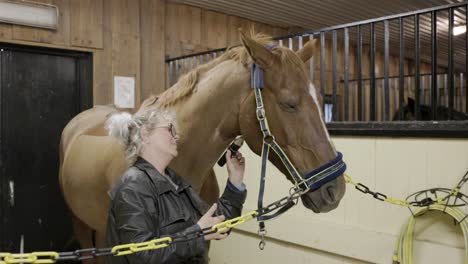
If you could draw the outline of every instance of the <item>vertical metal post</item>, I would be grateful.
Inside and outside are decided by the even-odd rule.
[[[332,38],[332,42],[333,48],[332,55],[333,75],[333,104],[332,121],[339,121],[338,112],[337,89],[337,80],[338,76],[337,65],[337,31],[333,29]]]
[[[369,71],[370,81],[370,98],[369,105],[370,121],[375,121],[376,119],[376,92],[375,71],[375,61],[376,47],[376,43],[375,24],[371,22],[370,27],[370,63],[369,67],[370,73]]]
[[[357,27],[357,80],[358,78],[357,86],[358,92],[357,90],[358,117],[358,121],[363,121],[363,115],[362,102],[363,98],[362,85],[362,36],[361,27],[359,24]]]
[[[170,61],[169,64],[169,83],[168,87],[171,87],[173,83],[173,68],[174,64],[173,61]]]
[[[399,20],[399,42],[400,40],[399,47],[399,101],[398,105],[399,107],[398,116],[398,120],[403,120],[404,115],[403,110],[404,100],[404,76],[405,54],[405,49],[404,28],[404,18],[400,17]]]
[[[311,56],[313,57],[311,57],[309,62],[310,64],[310,79],[313,84],[314,80],[314,55]],[[314,37],[312,33],[309,37],[309,41],[313,41],[314,39]]]
[[[449,120],[453,119],[454,97],[455,93],[454,92],[454,56],[453,39],[454,17],[454,9],[450,7],[449,12],[449,29],[448,36],[449,34],[448,45],[448,80],[449,84],[448,89],[448,118]]]
[[[349,28],[345,27],[347,28],[344,28],[344,121],[349,121],[349,82],[348,84],[349,78]]]
[[[432,10],[431,15],[431,37],[432,41],[431,46],[431,55],[432,59],[431,68],[431,97],[430,95],[431,100],[430,105],[431,103],[431,119],[434,120],[436,119],[436,111],[438,102],[437,93],[438,88],[437,71],[437,12]]]
[[[459,97],[457,105],[458,105],[458,111],[463,111],[463,90],[464,78],[464,74],[462,73],[460,73],[459,78]]]
[[[465,103],[465,112],[468,113],[468,29],[465,33],[465,72],[466,76],[465,81],[465,99],[464,97]],[[467,28],[468,26],[468,5],[466,5],[465,8],[465,24]]]
[[[420,77],[422,82],[421,87],[421,97],[420,101],[421,105],[424,105],[425,103],[425,97],[426,81],[425,83],[426,79],[424,75]]]
[[[174,85],[177,81],[179,76],[179,62],[177,59],[175,62],[175,72],[174,70],[175,78],[173,79],[174,83]]]
[[[390,113],[389,112],[390,102],[389,98],[390,96],[389,91],[390,93],[389,86],[389,39],[390,35],[389,30],[389,21],[385,19],[384,24],[384,40],[385,44],[384,73],[385,74],[384,81],[384,104],[385,106],[383,116],[383,120],[387,122],[390,118],[389,117]]]
[[[414,81],[415,85],[414,89],[415,93],[415,97],[414,99],[415,103],[415,107],[414,112],[415,110],[416,119],[419,120],[421,119],[420,110],[420,56],[420,39],[419,28],[420,30],[419,23],[419,14],[414,15],[414,45],[415,43],[414,49],[415,55],[414,53],[415,71],[415,79]]]
[[[320,34],[321,48],[321,52],[320,57],[321,55],[320,62],[320,73],[321,81],[320,79],[321,87],[321,93],[323,101],[324,103],[325,101],[325,89],[326,91],[325,82],[325,32],[321,32]],[[325,102],[323,105],[323,111],[325,114]]]

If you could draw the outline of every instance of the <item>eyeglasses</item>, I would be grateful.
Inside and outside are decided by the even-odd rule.
[[[175,127],[171,122],[168,126],[160,126],[155,128],[167,128],[168,130],[174,138],[177,136],[177,131]]]

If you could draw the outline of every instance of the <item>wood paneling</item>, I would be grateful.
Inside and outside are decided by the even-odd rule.
[[[74,11],[71,12],[70,21],[71,43],[72,46],[96,48],[103,48],[103,19],[104,15],[103,10],[103,0],[71,0],[70,5],[70,9]]]
[[[12,25],[0,23],[0,39],[10,40],[12,37]]]
[[[162,0],[34,0],[31,1],[56,5],[59,9],[59,26],[57,31],[16,25],[0,24],[0,41],[57,48],[85,50],[93,53],[93,101],[95,105],[113,103],[113,76],[129,76],[135,78],[135,103],[137,107],[142,100],[152,94],[158,94],[165,90],[166,74],[165,58],[177,56],[224,47],[228,45],[238,43],[238,27],[246,28],[253,25],[257,28],[275,35],[279,32],[287,31],[251,21],[189,6],[172,4]],[[193,62],[186,65],[193,67]]]
[[[24,26],[20,26],[14,25],[12,38],[15,40],[29,41],[34,42],[46,43],[58,45],[69,46],[70,40],[70,0],[36,0],[35,2],[50,4],[57,6],[59,10],[59,21],[58,28],[56,31],[45,29],[36,28]]]
[[[94,57],[93,64],[94,62],[94,78],[93,93],[94,105],[113,104],[113,92],[112,71],[113,67],[112,50],[111,13],[112,0],[103,0],[103,29],[102,34],[103,48],[102,50],[98,50],[93,53]]]
[[[165,50],[166,44],[164,40],[165,34],[165,1],[161,0],[141,0],[141,15],[140,19],[141,41],[141,54],[142,54],[140,63],[141,83],[141,99],[143,100],[153,94],[159,94],[165,90]]]
[[[215,12],[194,7],[170,3],[166,3],[166,56],[171,58],[203,51],[239,44],[239,39],[238,28],[242,27],[246,30],[253,27],[256,31],[265,33],[274,36],[279,36],[287,34],[287,30],[282,28],[278,28],[238,17]]]
[[[112,45],[112,71],[113,76],[120,76],[135,77],[135,105],[138,106],[140,101],[140,53],[140,36],[139,7],[133,0],[112,0],[111,9],[112,14],[111,19]]]
[[[226,47],[228,43],[227,40],[227,33],[228,17],[227,15],[214,12],[206,10],[202,10],[202,38],[203,44],[210,48],[215,49]]]

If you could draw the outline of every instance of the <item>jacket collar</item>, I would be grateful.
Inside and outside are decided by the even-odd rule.
[[[159,195],[169,191],[177,192],[181,192],[190,186],[188,183],[179,176],[170,168],[166,168],[165,174],[169,176],[171,179],[178,187],[177,191],[175,189],[173,185],[169,181],[166,176],[162,175],[153,165],[141,157],[138,157],[136,161],[133,166],[145,172],[149,176],[151,180],[154,184],[156,191]]]

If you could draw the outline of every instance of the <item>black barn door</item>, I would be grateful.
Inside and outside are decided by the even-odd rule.
[[[0,147],[1,155],[0,162],[1,202],[0,213],[2,221],[0,225],[0,252],[29,252],[43,250],[61,251],[70,246],[72,233],[70,219],[58,183],[59,155],[59,144],[61,132],[68,121],[81,111],[92,106],[92,67],[91,54],[51,49],[29,48],[21,46],[0,44],[0,79]]]

